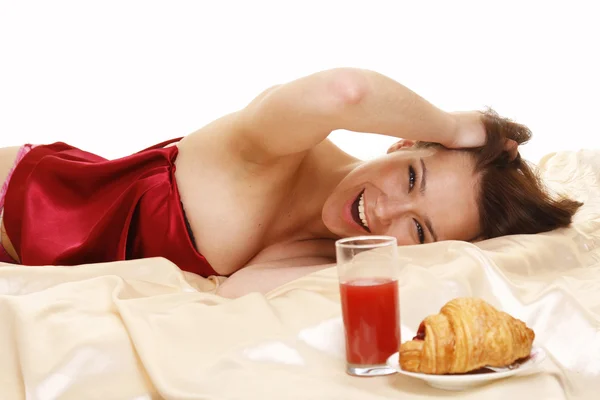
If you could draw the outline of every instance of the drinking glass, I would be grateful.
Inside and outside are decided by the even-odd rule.
[[[336,254],[346,345],[346,370],[350,375],[363,376],[387,375],[396,371],[385,364],[389,356],[399,351],[400,339],[400,322],[398,280],[399,264],[396,239],[388,236],[362,236],[342,239],[336,242]]]

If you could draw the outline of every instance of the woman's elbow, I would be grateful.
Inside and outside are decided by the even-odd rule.
[[[365,98],[368,90],[368,80],[365,71],[353,68],[339,68],[329,71],[330,75],[327,81],[326,89],[329,93],[328,97],[332,99],[335,108],[344,108],[358,104]]]

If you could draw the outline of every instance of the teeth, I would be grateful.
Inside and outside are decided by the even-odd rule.
[[[358,209],[359,213],[359,217],[364,227],[369,228],[366,218],[364,203],[364,193],[360,196]]]

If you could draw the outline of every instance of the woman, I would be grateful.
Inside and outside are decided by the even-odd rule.
[[[508,234],[535,233],[567,226],[580,204],[568,199],[551,199],[517,152],[517,146],[530,139],[529,129],[488,112],[445,113],[402,85],[376,72],[356,69],[336,69],[317,73],[264,91],[245,108],[217,120],[181,140],[164,143],[122,159],[110,161],[61,143],[45,146],[1,149],[0,181],[6,181],[1,243],[10,261],[30,265],[58,264],[67,265],[157,256],[168,258],[182,269],[204,275],[238,276],[250,286],[262,291],[334,262],[334,241],[341,237],[368,234],[394,235],[401,246],[445,240],[473,241]],[[330,132],[337,129],[376,133],[403,138],[383,157],[366,163],[349,156],[326,139]],[[223,286],[224,295],[236,295],[240,288],[233,284]]]

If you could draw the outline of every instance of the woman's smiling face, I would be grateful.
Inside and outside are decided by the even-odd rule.
[[[471,155],[465,152],[440,149],[398,149],[380,158],[360,164],[343,179],[326,201],[322,213],[323,222],[331,232],[340,237],[363,235],[369,233],[396,237],[399,245],[426,243],[443,240],[457,240],[470,241],[476,239],[480,230],[477,200],[479,179],[474,171],[474,161]]]

